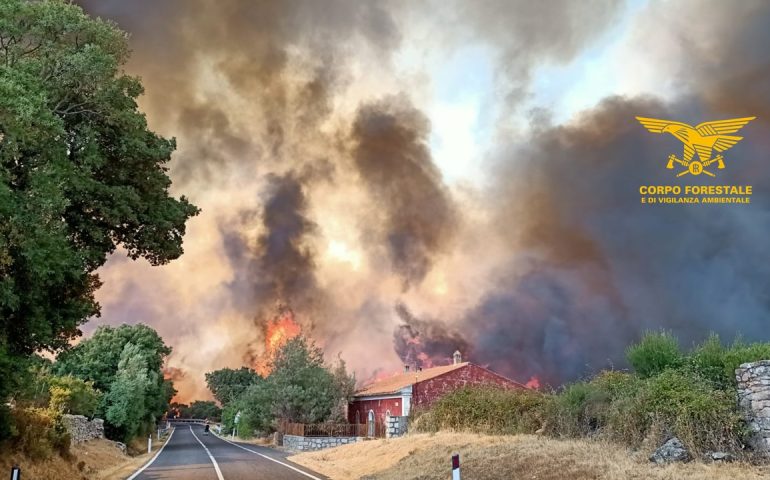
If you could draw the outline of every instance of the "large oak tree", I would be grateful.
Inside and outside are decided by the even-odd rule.
[[[62,1],[0,0],[0,406],[18,377],[24,359],[37,350],[59,351],[81,333],[77,327],[100,312],[93,294],[100,284],[96,271],[119,246],[133,259],[143,257],[156,266],[181,256],[185,222],[199,210],[184,197],[174,198],[169,193],[170,181],[166,167],[176,143],[150,131],[135,99],[143,92],[139,79],[126,75],[122,69],[128,57],[127,35],[110,22],[89,18],[79,7]]]

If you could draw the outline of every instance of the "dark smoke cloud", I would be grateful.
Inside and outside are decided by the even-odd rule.
[[[639,185],[685,184],[664,168],[666,154],[682,147],[674,140],[648,133],[633,119],[636,115],[675,119],[694,124],[707,120],[756,115],[770,109],[770,96],[748,97],[741,92],[744,86],[751,92],[770,91],[770,77],[759,75],[770,63],[767,49],[744,48],[766,42],[770,8],[763,8],[761,18],[745,22],[757,28],[743,29],[722,52],[727,65],[735,68],[738,74],[697,75],[717,64],[712,58],[707,65],[694,55],[689,73],[698,76],[689,93],[669,103],[647,98],[609,98],[568,125],[538,130],[527,145],[501,161],[498,178],[503,179],[494,195],[505,205],[499,212],[500,234],[521,251],[517,261],[499,269],[498,283],[466,317],[466,324],[476,326],[473,337],[475,357],[518,379],[535,373],[554,385],[611,365],[624,366],[623,347],[649,329],[670,329],[687,348],[713,331],[728,340],[740,334],[753,340],[768,340],[767,313],[770,308],[770,269],[756,260],[770,256],[770,244],[758,240],[770,231],[770,218],[765,214],[770,195],[770,177],[762,172],[770,126],[766,119],[759,118],[743,130],[744,141],[726,153],[730,163],[715,182],[702,176],[685,178],[687,184],[752,184],[755,191],[751,205],[654,206],[640,204]],[[739,66],[730,59],[743,58]]]
[[[203,0],[140,0],[129,2],[80,0],[80,4],[92,15],[108,17],[131,34],[131,44],[135,51],[129,68],[143,77],[147,91],[146,104],[155,126],[184,137],[184,162],[174,165],[174,179],[183,184],[197,178],[210,181],[228,162],[231,169],[241,164],[295,162],[284,157],[287,140],[308,142],[317,135],[318,124],[330,113],[329,96],[338,86],[343,65],[350,56],[342,54],[351,41],[359,42],[385,60],[401,40],[390,13],[381,5],[369,2],[348,2],[337,0],[317,2],[299,0],[280,2],[241,0],[210,2]],[[234,107],[225,103],[221,94],[201,95],[201,85],[195,81],[203,64],[213,66],[219,76],[220,88],[241,98],[242,103]],[[248,127],[234,124],[230,117],[239,117],[247,111],[252,122]]]
[[[354,165],[376,200],[374,212],[381,224],[372,226],[385,244],[393,269],[402,277],[405,288],[423,281],[435,259],[446,251],[456,229],[457,215],[454,205],[429,152],[427,141],[430,127],[428,119],[403,97],[394,97],[364,105],[359,108],[353,127]]]
[[[460,332],[452,330],[444,324],[438,321],[430,319],[422,319],[415,317],[405,304],[399,302],[395,307],[396,312],[403,323],[397,327],[394,333],[394,348],[405,366],[426,368],[450,363],[454,352],[458,350],[465,356],[470,355],[471,346]]]
[[[228,225],[223,228],[227,255],[238,276],[230,283],[234,299],[239,303],[242,310],[256,312],[263,304],[275,301],[284,301],[301,308],[315,304],[320,294],[314,272],[315,267],[314,254],[311,245],[311,238],[316,234],[317,226],[308,216],[308,202],[303,184],[309,177],[303,177],[293,172],[282,175],[269,174],[266,178],[266,184],[262,197],[256,203],[262,206],[261,212],[245,211],[241,213],[241,225]],[[248,237],[245,233],[261,226],[264,230],[255,240]]]

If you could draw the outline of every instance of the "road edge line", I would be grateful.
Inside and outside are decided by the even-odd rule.
[[[218,477],[218,480],[224,480],[224,479],[218,464],[213,456],[209,450],[201,440],[197,436],[194,432],[191,425],[189,427],[191,432],[194,437],[200,444],[204,449],[208,455],[214,467]]]
[[[221,435],[214,434],[215,437],[232,445],[257,455],[286,467],[314,480],[323,480],[320,478],[315,476],[301,470],[293,466],[266,455],[250,449],[228,440],[220,436]]]
[[[160,455],[165,447],[170,441],[175,431],[174,427],[165,442],[154,456],[138,470],[125,480],[132,480],[140,474],[154,462]]]

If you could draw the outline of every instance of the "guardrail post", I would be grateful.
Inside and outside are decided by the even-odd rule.
[[[455,454],[453,455],[452,456],[452,480],[461,480],[460,469],[460,465],[459,454]]]
[[[14,465],[11,470],[11,480],[20,480],[21,478],[21,472],[20,468],[16,465]]]

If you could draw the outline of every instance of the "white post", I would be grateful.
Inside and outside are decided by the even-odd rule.
[[[11,480],[20,480],[20,469],[18,466],[14,466],[12,467],[11,476]]]
[[[460,467],[459,454],[454,454],[452,457],[452,480],[461,480],[460,471]]]
[[[148,438],[148,454],[151,453],[151,449],[152,443],[151,435],[149,435]]]

